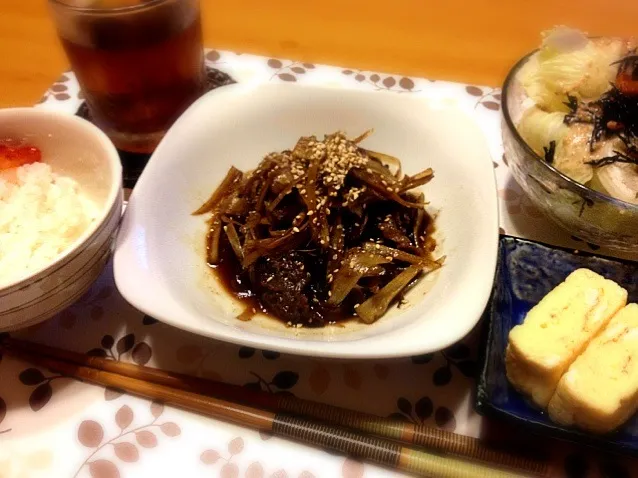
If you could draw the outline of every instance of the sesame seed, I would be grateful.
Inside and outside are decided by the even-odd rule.
[[[313,210],[309,210],[307,213],[308,216],[312,216],[314,213],[314,211]]]
[[[358,303],[354,305],[354,307],[355,309],[359,307],[361,305]]]
[[[333,254],[332,259],[335,260],[339,257],[338,256],[337,254]]]
[[[266,282],[270,282],[273,278],[273,276],[269,276],[266,281]]]
[[[330,291],[328,291],[328,296],[331,297],[332,296],[332,292]]]
[[[300,232],[300,229],[299,228],[295,226],[294,228],[293,226],[293,231],[296,233]]]

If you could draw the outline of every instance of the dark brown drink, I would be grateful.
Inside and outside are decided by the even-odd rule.
[[[145,2],[130,0],[111,1],[101,0],[92,3],[87,7],[77,7],[79,0],[50,0],[62,42],[83,91],[93,119],[109,136],[119,149],[140,152],[151,152],[166,131],[179,115],[203,92],[205,79],[199,7],[198,0],[152,0]]]

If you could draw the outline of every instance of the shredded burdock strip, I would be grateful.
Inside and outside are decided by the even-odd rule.
[[[372,133],[368,131],[353,140],[348,140],[343,132],[326,135],[322,141],[313,136],[300,138],[293,149],[268,154],[254,171],[245,174],[233,167],[216,191],[194,214],[211,214],[207,243],[207,261],[216,271],[232,271],[224,276],[231,282],[228,289],[257,298],[261,308],[290,325],[316,327],[357,315],[367,324],[379,319],[416,279],[441,267],[443,259],[430,257],[436,241],[432,238],[433,220],[424,208],[426,204],[424,193],[414,189],[428,183],[435,176],[431,168],[410,176],[403,174],[400,160],[387,154],[365,149],[359,145]]]

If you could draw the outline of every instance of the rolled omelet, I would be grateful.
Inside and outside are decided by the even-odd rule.
[[[565,281],[555,288],[530,310],[522,324],[515,327],[510,331],[505,360],[508,379],[516,389],[530,397],[535,403],[543,408],[547,407],[561,377],[597,334],[621,308],[626,305],[627,291],[614,282],[588,269],[578,269],[570,274]]]
[[[548,412],[552,420],[563,425],[575,425],[587,430],[598,433],[606,433],[618,427],[638,410],[638,304],[629,304],[614,316],[604,330],[588,346],[585,350],[572,364],[559,382],[555,392],[549,403]]]

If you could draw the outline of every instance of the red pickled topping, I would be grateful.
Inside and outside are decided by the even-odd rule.
[[[28,164],[37,162],[41,162],[41,152],[38,148],[31,146],[14,146],[0,143],[0,170],[15,168]]]

